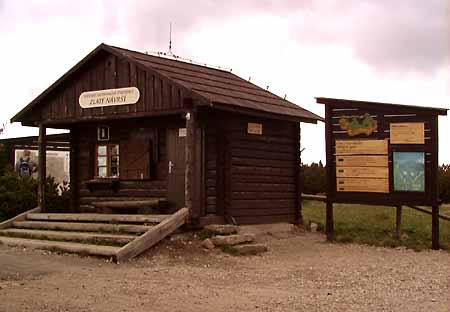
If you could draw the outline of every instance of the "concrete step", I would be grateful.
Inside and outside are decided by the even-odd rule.
[[[48,230],[71,231],[100,232],[128,233],[143,233],[149,230],[153,226],[139,225],[116,224],[96,223],[89,223],[67,222],[58,222],[32,221],[18,221],[13,223],[12,227],[17,228],[33,229]]]
[[[70,241],[108,245],[116,245],[123,246],[138,237],[134,235],[112,234],[103,233],[85,232],[56,231],[43,230],[22,229],[11,228],[9,229],[0,230],[0,236],[16,237],[23,238],[46,240]]]
[[[54,251],[60,251],[64,252],[107,257],[115,257],[116,254],[120,247],[105,246],[84,244],[68,242],[53,241],[45,240],[40,240],[20,238],[4,237],[0,237],[0,243],[9,246],[17,246],[30,248],[35,249],[40,249]]]
[[[50,221],[64,221],[87,222],[113,222],[136,223],[160,223],[171,215],[139,215],[109,214],[87,213],[80,214],[74,213],[75,214],[65,213],[31,213],[27,215],[27,220]]]

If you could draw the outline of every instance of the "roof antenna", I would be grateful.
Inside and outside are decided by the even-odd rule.
[[[173,55],[172,50],[172,43],[171,36],[172,24],[170,21],[169,26],[169,49],[168,53],[169,55]]]

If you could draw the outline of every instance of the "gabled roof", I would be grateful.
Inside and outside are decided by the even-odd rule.
[[[101,44],[87,56],[64,75],[16,115],[12,118],[12,122],[22,121],[25,114],[44,100],[49,93],[72,75],[89,60],[103,50],[125,58],[141,67],[157,73],[182,86],[195,97],[203,99],[197,102],[196,105],[207,105],[223,109],[236,108],[251,111],[256,111],[290,117],[300,121],[311,122],[324,121],[321,117],[245,80],[230,72],[222,70],[185,62],[179,60],[160,57],[112,46]]]

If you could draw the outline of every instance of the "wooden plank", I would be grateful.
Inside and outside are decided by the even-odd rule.
[[[364,156],[336,156],[336,166],[339,167],[388,167],[388,155],[378,156],[372,156],[366,155]]]
[[[121,248],[117,253],[115,257],[117,262],[125,261],[134,257],[138,255],[146,250],[156,244],[167,236],[171,234],[186,222],[189,216],[189,212],[187,208],[182,208],[171,216],[142,235],[138,238],[126,245]]]
[[[54,221],[64,221],[87,222],[108,222],[115,223],[119,222],[130,223],[160,223],[171,215],[164,215],[160,214],[156,215],[122,214],[107,214],[85,213],[74,214],[60,213],[33,213],[29,212],[26,219],[31,220]]]
[[[327,197],[322,195],[316,195],[306,194],[302,194],[301,197],[302,200],[311,200],[325,202],[327,201]]]
[[[235,199],[231,200],[231,205],[232,209],[246,209],[254,207],[267,208],[275,207],[282,208],[287,208],[295,206],[295,198],[288,199],[284,198],[285,199],[246,199],[248,200],[242,199]]]
[[[39,134],[38,143],[39,141],[38,162],[38,206],[42,208],[40,209],[45,212],[46,210],[45,204],[46,182],[46,127],[41,123],[39,126]]]
[[[34,208],[20,214],[12,218],[7,220],[0,223],[0,229],[5,229],[11,227],[12,227],[13,223],[19,221],[23,221],[27,219],[27,215],[31,213],[37,213],[41,212],[41,208],[39,206]]]
[[[337,192],[368,192],[385,193],[389,193],[389,179],[359,178],[337,178]]]
[[[158,206],[159,204],[159,199],[153,199],[149,200],[134,200],[112,201],[97,201],[91,202],[92,205],[96,207],[103,208],[125,208],[123,209],[132,208],[138,208],[152,206]]]
[[[346,178],[378,178],[389,179],[389,167],[336,167],[336,177],[341,178],[345,177]]]
[[[116,254],[120,247],[105,246],[93,245],[77,243],[65,242],[42,240],[37,240],[20,238],[0,237],[0,243],[10,246],[21,246],[34,249],[40,249],[54,251],[56,250],[71,253],[85,254],[99,256],[112,257]]]
[[[289,198],[295,199],[296,195],[296,191],[295,190],[291,192],[282,191],[278,192],[258,191],[232,191],[231,194],[231,198],[234,199],[291,199]]]
[[[13,223],[13,227],[20,228],[34,229],[51,230],[74,231],[101,232],[133,233],[142,233],[148,231],[152,226],[138,225],[110,224],[100,223],[86,223],[64,222],[56,222],[34,221],[17,221]]]
[[[388,151],[388,140],[336,140],[336,155],[353,155],[358,154],[379,155],[387,155]]]
[[[416,123],[418,122],[404,122],[400,123],[390,123],[390,144],[425,144],[425,124],[422,122]]]
[[[89,232],[82,232],[60,231],[37,230],[17,229],[13,228],[9,229],[0,230],[0,235],[4,236],[17,237],[36,239],[52,240],[67,241],[74,241],[86,243],[93,243],[106,245],[109,244],[113,244],[124,245],[135,239],[137,237],[135,235],[113,234]]]

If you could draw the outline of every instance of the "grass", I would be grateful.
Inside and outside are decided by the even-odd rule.
[[[396,209],[392,207],[342,204],[341,204],[334,204],[334,227],[335,241],[343,243],[357,243],[377,246],[394,247],[402,246],[419,251],[431,248],[431,216],[405,207],[402,210],[402,236],[400,240],[395,237]],[[319,231],[324,231],[325,223],[325,204],[317,201],[303,201],[302,211],[305,224],[312,222],[317,223]],[[442,249],[450,250],[450,222],[444,220],[440,220],[440,244]],[[450,215],[450,206],[443,206],[439,212]]]

